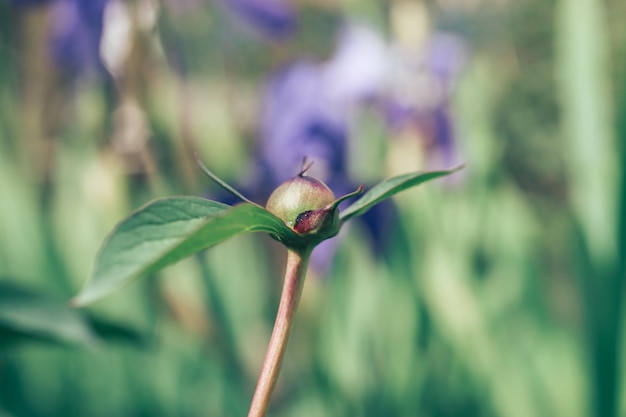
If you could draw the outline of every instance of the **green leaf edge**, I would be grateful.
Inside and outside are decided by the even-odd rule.
[[[198,197],[188,196],[176,196],[156,199],[149,202],[140,207],[119,223],[115,227],[108,236],[100,249],[95,261],[89,278],[84,286],[76,296],[70,300],[70,304],[75,307],[83,307],[107,296],[142,276],[148,275],[201,251],[205,250],[239,234],[262,231],[270,234],[273,238],[286,244],[296,245],[300,238],[295,232],[285,225],[283,221],[261,207],[254,204],[244,203],[232,206]],[[157,202],[181,198],[208,201],[224,206],[223,212],[213,216],[208,217],[194,229],[176,245],[159,254],[152,259],[139,271],[128,276],[117,279],[114,284],[102,285],[93,281],[96,273],[100,257],[107,245],[124,224]],[[203,244],[193,241],[205,228],[212,224],[226,225],[233,216],[245,218],[247,222],[240,223],[237,230],[218,240]],[[254,222],[259,216],[267,222],[265,224]],[[183,253],[187,250],[188,254],[176,254],[177,251]],[[193,248],[187,249],[191,242]]]
[[[434,179],[449,175],[463,169],[465,165],[460,165],[449,169],[445,170],[408,173],[387,179],[382,181],[370,189],[359,199],[340,213],[340,220],[344,222],[350,219],[364,214],[371,208],[383,200],[389,198],[398,193],[404,190]]]

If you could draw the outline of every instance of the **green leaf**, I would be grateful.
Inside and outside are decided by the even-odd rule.
[[[13,342],[40,341],[86,345],[92,344],[98,340],[91,330],[89,325],[82,315],[77,311],[72,309],[63,302],[55,300],[47,296],[8,281],[2,280],[0,284],[0,346]]]
[[[346,221],[353,217],[362,215],[367,212],[370,208],[382,201],[404,190],[418,185],[427,181],[451,174],[463,168],[462,165],[451,169],[439,171],[423,172],[411,173],[398,176],[382,181],[367,192],[360,199],[339,214],[342,221]]]
[[[138,277],[147,275],[241,233],[263,231],[284,242],[297,241],[297,235],[279,219],[259,206],[246,203],[232,207],[221,203],[196,197],[171,197],[156,200],[139,209],[116,227],[104,244],[96,260],[92,274],[85,287],[72,301],[72,305],[79,306],[86,305],[104,297]]]

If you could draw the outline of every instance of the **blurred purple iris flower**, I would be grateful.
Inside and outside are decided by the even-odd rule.
[[[258,161],[262,164],[261,168],[265,183],[278,184],[293,176],[298,170],[304,157],[315,161],[312,173],[335,186],[344,181],[346,174],[346,159],[348,127],[344,116],[345,108],[329,99],[322,75],[322,68],[316,64],[303,62],[294,64],[284,69],[270,80],[264,99],[263,114],[261,123]]]
[[[345,194],[351,186],[347,174],[347,147],[348,127],[344,116],[345,110],[342,105],[330,99],[324,80],[322,66],[313,63],[301,62],[284,69],[269,82],[264,101],[264,113],[262,117],[261,136],[258,151],[259,172],[265,200],[274,188],[297,173],[304,158],[314,161],[310,174],[325,181],[337,195]],[[320,273],[326,272],[336,248],[336,238],[324,242],[316,248],[311,259],[311,266]]]
[[[263,100],[263,107],[258,154],[262,174],[266,182],[274,184],[284,181],[293,176],[305,157],[316,161],[310,172],[327,183],[338,193],[350,192],[352,185],[347,173],[347,151],[350,126],[349,120],[351,112],[366,99],[379,93],[385,71],[385,45],[381,38],[371,29],[357,25],[346,27],[339,37],[337,50],[329,62],[319,63],[307,61],[296,62],[281,70],[269,80]]]
[[[102,37],[104,13],[108,0],[58,0],[53,3],[51,14],[50,48],[54,62],[71,76],[101,73],[104,69],[100,56],[100,42]]]
[[[10,0],[15,7],[27,7],[48,4],[50,8],[50,31],[48,35],[49,49],[53,62],[71,77],[101,73],[104,69],[100,56],[100,45],[103,29],[104,12],[109,0]]]
[[[428,163],[433,166],[450,166],[459,162],[457,155],[458,149],[455,128],[450,109],[450,99],[456,82],[463,69],[468,58],[468,48],[463,39],[456,35],[434,32],[422,52],[418,53],[397,50],[394,58],[396,73],[384,104],[388,125],[392,132],[407,129],[415,129],[421,133],[428,158]]]
[[[305,157],[314,163],[308,173],[327,183],[337,196],[356,190],[358,184],[350,178],[347,165],[348,139],[350,135],[350,116],[352,111],[366,100],[379,94],[385,72],[386,46],[377,33],[367,27],[354,25],[346,27],[339,36],[337,49],[331,59],[326,62],[299,61],[281,69],[269,79],[263,98],[255,171],[252,176],[253,180],[243,189],[257,201],[264,201],[275,188],[298,172]],[[312,255],[311,266],[323,275],[330,264],[335,251],[336,239],[331,239],[318,246]],[[374,236],[373,241],[380,242],[381,230],[390,230],[382,225],[389,214],[390,204],[377,209],[378,216],[370,216],[363,219],[375,220],[366,223]]]
[[[297,25],[297,13],[292,3],[288,0],[221,0],[224,6],[230,11],[234,18],[241,21],[246,27],[251,29],[261,36],[273,39],[281,39],[290,35],[294,32]]]

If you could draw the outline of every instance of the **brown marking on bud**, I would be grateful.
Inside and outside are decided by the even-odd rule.
[[[330,208],[322,208],[324,209],[306,211],[298,215],[294,227],[294,231],[301,234],[310,233],[316,233],[325,231],[328,227],[332,225],[334,218],[337,214],[337,210]]]

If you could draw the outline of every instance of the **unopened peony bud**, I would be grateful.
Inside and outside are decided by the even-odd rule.
[[[322,211],[330,211],[334,212],[337,210],[331,210],[335,197],[329,187],[322,182],[314,178],[305,176],[301,173],[292,179],[287,181],[282,184],[272,193],[267,202],[266,209],[281,219],[290,227],[300,233],[306,233],[311,231],[315,228],[315,224],[322,224],[325,222],[319,217],[324,215]]]

